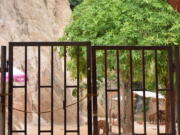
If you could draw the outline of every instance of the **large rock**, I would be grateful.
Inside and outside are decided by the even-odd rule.
[[[55,41],[63,35],[64,28],[68,24],[70,19],[71,13],[68,0],[6,0],[0,0],[0,45],[8,45],[8,42],[13,41]],[[38,52],[37,47],[29,47],[28,50],[28,101],[28,111],[32,111],[37,112],[38,108],[37,97],[38,97],[37,92],[38,80],[37,76],[38,66]],[[55,51],[54,60],[55,65],[54,72],[54,104],[55,108],[61,108],[63,99],[63,73],[62,62],[59,57],[59,56]],[[42,48],[41,55],[41,59],[42,63],[41,68],[41,80],[48,85],[50,82],[50,74],[51,70],[50,65],[50,58],[51,54],[50,52],[50,48]],[[15,48],[14,59],[15,57],[14,65],[20,69],[24,71],[24,48]],[[19,89],[14,89],[14,107],[23,109],[24,104],[23,103],[24,90]],[[50,89],[42,89],[41,99],[42,111],[50,109]],[[23,123],[23,113],[15,111],[13,117],[15,124],[14,128],[20,128],[19,125],[22,125],[21,120]],[[63,111],[62,109],[55,116],[55,120],[58,124],[63,122]],[[37,122],[37,113],[33,114],[28,114],[28,122]],[[42,117],[44,118],[42,121],[50,119],[48,114],[43,114]],[[74,101],[69,92],[67,95],[71,99],[70,103]],[[71,119],[76,119],[71,113],[72,117]]]
[[[2,45],[6,45],[10,41],[52,41],[57,40],[58,37],[63,35],[64,28],[68,23],[70,18],[71,12],[69,5],[68,0],[30,0],[26,1],[22,0],[1,0],[0,3],[0,44]]]

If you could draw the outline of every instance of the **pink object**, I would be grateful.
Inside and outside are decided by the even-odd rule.
[[[26,80],[25,73],[14,67],[13,70],[13,81],[16,82],[25,82]],[[6,73],[6,82],[10,81],[9,80],[9,73]],[[1,78],[1,73],[0,76]]]

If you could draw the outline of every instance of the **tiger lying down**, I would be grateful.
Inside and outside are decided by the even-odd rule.
[[[159,112],[159,120],[160,124],[164,124],[166,120],[166,116],[165,111],[161,110]],[[157,112],[150,115],[149,116],[149,122],[153,124],[155,124],[157,121],[157,113]]]
[[[98,131],[99,135],[104,135],[105,135],[107,130],[106,129],[106,121],[104,120],[98,120]],[[118,135],[114,133],[113,134],[110,128],[109,131],[109,135]],[[100,134],[100,130],[102,129],[103,133],[101,134]]]

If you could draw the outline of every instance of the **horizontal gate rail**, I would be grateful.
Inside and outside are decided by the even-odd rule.
[[[113,46],[115,45],[109,46],[111,45],[105,46],[100,45],[98,46],[91,46],[96,49],[94,50],[166,50],[172,47],[173,46]]]
[[[90,44],[90,42],[9,42],[9,45],[12,46],[37,46],[35,47],[40,46],[89,46]]]

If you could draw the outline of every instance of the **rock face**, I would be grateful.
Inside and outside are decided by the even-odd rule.
[[[0,0],[0,45],[8,45],[8,42],[13,41],[55,41],[63,35],[64,28],[70,22],[71,11],[68,0]],[[28,47],[28,61],[27,65],[28,71],[28,97],[27,101],[28,105],[28,111],[32,111],[36,113],[32,114],[28,114],[28,122],[37,123],[37,116],[38,104],[37,99],[38,95],[37,88],[38,80],[37,76],[38,66],[38,52],[37,47]],[[54,108],[62,107],[63,95],[63,69],[62,62],[57,53],[55,51],[54,58],[54,62],[56,66],[54,68]],[[50,48],[45,48],[41,47],[41,83],[45,83],[43,84],[46,85],[50,84],[51,77],[50,76],[51,70],[50,65],[50,61],[51,55]],[[14,54],[14,66],[24,71],[24,48],[16,48]],[[50,110],[50,89],[41,89],[41,110]],[[24,96],[24,89],[14,89],[14,107],[23,109],[24,105],[24,101],[22,97]],[[22,118],[23,113],[14,111],[13,118],[15,123],[14,128],[23,128],[21,121],[24,121],[23,116]],[[59,110],[59,114],[55,115],[55,122],[59,123],[63,122],[63,110]],[[50,114],[43,114],[41,122],[50,119]],[[74,98],[70,97],[70,92],[66,94],[71,98],[72,103]],[[16,85],[21,85],[20,83]]]
[[[68,23],[70,18],[71,12],[69,5],[68,0],[27,0],[29,1],[21,0],[1,0],[0,3],[0,43],[1,45],[5,45],[10,41],[52,41],[57,40],[58,37],[63,35],[63,32],[64,28]]]

